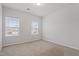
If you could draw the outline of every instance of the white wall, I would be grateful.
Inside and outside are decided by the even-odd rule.
[[[0,51],[2,47],[2,7],[0,3]]]
[[[16,10],[5,7],[3,7],[3,13],[4,17],[3,18],[5,18],[5,16],[19,17],[20,21],[20,35],[19,36],[15,36],[11,37],[13,36],[9,37],[5,37],[4,33],[5,35],[5,26],[4,28],[5,24],[3,24],[3,37],[4,35],[3,40],[3,44],[4,46],[8,45],[21,43],[26,42],[28,42],[41,39],[42,37],[42,27],[41,29],[42,25],[42,22],[41,17],[32,15],[28,13]],[[39,35],[35,35],[35,36],[31,34],[31,27],[32,21],[37,21],[39,24]],[[5,23],[5,19],[3,19],[4,21]]]
[[[79,5],[71,5],[73,6],[68,6],[65,8],[63,8],[55,12],[50,14],[50,15],[44,17],[43,22],[43,39],[56,43],[64,45],[70,47],[74,48],[79,49]]]

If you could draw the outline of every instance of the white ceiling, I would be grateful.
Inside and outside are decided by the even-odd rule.
[[[45,16],[51,13],[51,12],[55,12],[57,10],[65,7],[70,5],[74,5],[73,4],[65,3],[40,3],[42,4],[40,6],[35,5],[37,4],[31,3],[4,3],[3,6],[4,6],[15,9],[23,11],[32,13],[32,14],[40,16]],[[27,8],[30,8],[29,12],[27,9]]]

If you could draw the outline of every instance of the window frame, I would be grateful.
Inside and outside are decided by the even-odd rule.
[[[5,16],[5,36],[19,36],[19,31],[20,31],[20,20],[19,17]],[[9,23],[7,24],[7,21],[9,21],[10,20],[10,22],[12,21],[10,19],[12,18],[12,19],[15,19],[15,20],[13,20],[12,22],[14,22],[15,21],[16,24],[15,26],[14,25],[11,25],[11,23]],[[11,27],[11,26],[14,26],[14,27]],[[12,30],[14,30],[14,32]],[[17,21],[19,21],[17,22]],[[9,20],[8,19],[9,19]],[[16,21],[15,20],[16,20]]]
[[[39,23],[36,21],[32,21],[32,35],[38,35],[39,33]],[[36,25],[36,26],[35,27],[35,25]]]

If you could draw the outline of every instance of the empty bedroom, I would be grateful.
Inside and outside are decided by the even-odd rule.
[[[79,3],[0,3],[0,56],[79,56]]]

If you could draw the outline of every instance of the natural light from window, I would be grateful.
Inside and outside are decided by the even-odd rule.
[[[38,22],[32,22],[32,34],[35,35],[39,34],[38,29]]]
[[[18,36],[19,34],[19,18],[15,17],[5,17],[5,36]]]

